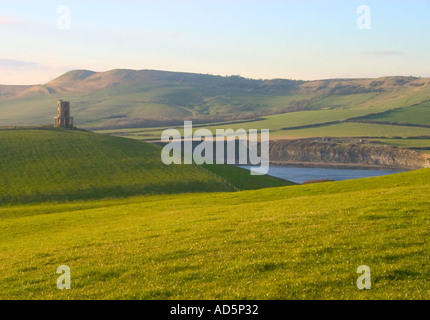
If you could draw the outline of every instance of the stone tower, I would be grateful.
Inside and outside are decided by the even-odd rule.
[[[58,113],[57,117],[54,118],[54,127],[71,128],[73,127],[73,117],[70,117],[70,102],[68,101],[59,100],[58,103]]]

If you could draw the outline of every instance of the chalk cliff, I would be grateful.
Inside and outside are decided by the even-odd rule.
[[[356,143],[325,142],[312,140],[277,140],[270,143],[270,159],[273,164],[295,164],[299,163],[317,165],[355,166],[386,167],[411,169],[426,168],[430,167],[430,154],[423,153],[412,150],[399,148]]]

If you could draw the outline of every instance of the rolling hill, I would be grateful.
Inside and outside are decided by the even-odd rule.
[[[382,177],[320,184],[228,193],[218,193],[178,195],[160,195],[110,200],[105,199],[82,202],[0,206],[0,259],[1,299],[282,299],[430,299],[430,259],[429,232],[430,228],[428,192],[430,187],[430,168],[417,171]],[[58,277],[56,270],[59,265],[68,265],[71,269],[71,290],[58,290],[55,284]],[[362,265],[371,267],[372,290],[357,290],[357,267]]]
[[[161,162],[160,153],[161,149],[153,145],[129,139],[107,136],[79,130],[35,129],[24,129],[22,130],[0,130],[0,147],[2,151],[0,157],[0,204],[52,201],[62,202],[75,200],[126,197],[135,195],[233,191],[240,189],[254,189],[292,184],[287,181],[267,176],[251,177],[248,171],[234,167],[227,166],[223,169],[208,166],[204,168],[193,165],[176,165],[166,166]]]
[[[209,75],[147,70],[119,70],[96,72],[85,70],[71,71],[44,85],[28,86],[0,86],[0,125],[33,125],[50,124],[55,113],[57,99],[71,100],[73,113],[78,127],[90,129],[104,129],[162,127],[179,124],[188,119],[201,123],[254,120],[282,114],[304,114],[307,122],[312,121],[312,113],[327,113],[330,118],[340,118],[344,120],[351,118],[363,117],[399,108],[407,108],[430,99],[430,79],[407,77],[391,77],[376,79],[339,79],[312,81],[297,81],[280,79],[268,80],[256,80],[233,76],[225,77]],[[281,127],[291,126],[286,118]],[[303,126],[303,121],[295,124]],[[314,119],[320,124],[319,118]]]

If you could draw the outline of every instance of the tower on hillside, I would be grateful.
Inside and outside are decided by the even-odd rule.
[[[68,101],[59,100],[58,103],[58,114],[54,119],[54,127],[69,128],[73,128],[73,117],[70,117],[70,102]]]

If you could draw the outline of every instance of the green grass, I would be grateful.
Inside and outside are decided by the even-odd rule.
[[[0,299],[430,299],[430,249],[429,245],[430,225],[428,193],[430,185],[430,168],[417,171],[389,176],[340,182],[229,193],[148,196],[127,199],[7,206],[0,207]],[[372,290],[359,291],[355,285],[358,275],[355,270],[361,265],[369,265],[372,273]],[[72,289],[61,291],[56,288],[57,267],[64,264],[71,267]]]
[[[275,187],[279,187],[283,186],[294,185],[294,183],[285,180],[270,176],[266,175],[258,175],[254,176],[250,175],[250,171],[245,169],[240,168],[230,165],[204,165],[204,167],[219,176],[224,178],[236,188],[240,190],[250,190],[266,188]]]
[[[353,116],[361,113],[363,111],[353,112],[349,110],[335,110],[331,111],[308,111],[278,115],[265,117],[264,120],[239,123],[221,123],[217,125],[208,124],[204,127],[210,130],[215,134],[216,129],[224,129],[231,128],[235,130],[239,128],[250,129],[270,129],[270,139],[310,138],[308,137],[373,137],[377,138],[384,137],[388,138],[397,137],[401,137],[406,138],[411,137],[426,136],[430,135],[430,128],[396,125],[370,123],[344,122],[343,121]],[[159,140],[164,128],[136,129],[109,130],[99,131],[96,132],[114,135],[119,135],[139,140]],[[314,126],[312,127],[294,129],[296,126]],[[183,135],[183,127],[176,127]],[[332,120],[340,123],[331,124]]]
[[[362,123],[346,122],[347,123],[336,124],[306,129],[290,130],[285,131],[284,137],[326,137],[324,136],[333,137],[385,137],[389,138],[396,137],[400,137],[404,138],[430,135],[430,128],[423,128],[406,126],[390,125],[366,123]]]
[[[232,191],[238,189],[254,189],[260,187],[288,185],[288,181],[280,180],[269,177],[257,178],[249,177],[246,183],[239,184],[236,177],[243,177],[242,169],[231,167],[221,175],[211,172],[212,165],[205,169],[195,165],[164,165],[161,161],[161,148],[135,140],[107,136],[76,130],[58,130],[54,129],[28,130],[0,130],[0,177],[0,203],[16,203],[50,201],[65,201],[129,196],[147,194],[166,194],[194,192]],[[229,182],[229,175],[232,175],[232,183]]]
[[[370,115],[366,117],[362,118],[362,120],[373,122],[376,121],[380,122],[412,124],[421,125],[425,125],[430,126],[430,101],[425,102],[415,106],[404,108],[392,110],[381,114],[375,115]]]
[[[403,148],[430,148],[430,139],[380,139],[376,140],[379,144],[391,146],[397,146]]]

